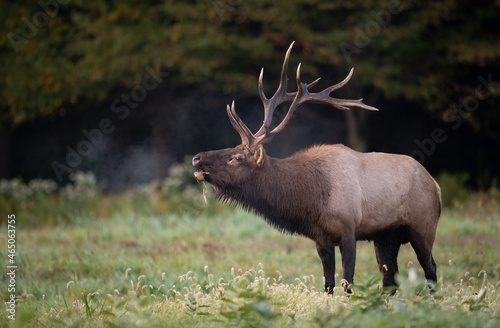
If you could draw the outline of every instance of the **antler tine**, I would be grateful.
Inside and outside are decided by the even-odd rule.
[[[269,99],[265,95],[263,89],[263,68],[261,71],[259,78],[259,85],[258,85],[260,97],[264,105],[265,113],[264,121],[262,126],[257,132],[254,136],[260,136],[267,133],[266,132],[270,127],[274,112],[277,106],[286,101],[291,101],[295,95],[287,93],[287,89],[288,81],[287,72],[290,54],[295,42],[294,40],[290,45],[286,53],[282,68],[279,85],[274,95]]]
[[[284,119],[282,121],[277,127],[270,132],[271,136],[282,131],[294,115],[298,108],[303,102],[308,101],[303,98],[303,95],[309,95],[308,89],[309,89],[307,84],[301,82],[300,75],[300,69],[301,65],[300,62],[297,68],[296,79],[298,90],[294,94],[295,96]],[[310,87],[314,86],[318,82],[320,78],[312,82]]]
[[[330,93],[342,87],[349,82],[353,74],[354,68],[353,66],[350,71],[346,78],[342,81],[337,84],[330,87]]]
[[[308,84],[307,85],[307,90],[309,90],[317,84],[321,79],[321,77],[318,78],[314,81]]]
[[[235,103],[233,100],[231,107],[227,104],[227,113],[231,123],[234,128],[239,134],[241,138],[242,142],[242,144],[248,147],[250,147],[252,139],[253,140],[254,139],[252,134],[246,125],[244,124],[236,113],[235,108]]]
[[[262,68],[259,76],[258,87],[259,94],[262,101],[265,106],[269,99],[267,99],[263,90],[263,78],[264,68]]]

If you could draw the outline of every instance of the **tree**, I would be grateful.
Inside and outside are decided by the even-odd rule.
[[[227,92],[254,90],[256,74],[261,66],[272,67],[271,73],[278,72],[282,51],[294,39],[309,62],[307,73],[316,74],[319,67],[339,66],[343,72],[349,64],[355,64],[364,83],[382,91],[386,98],[402,97],[408,100],[425,102],[427,109],[439,114],[450,110],[449,101],[473,94],[482,70],[498,73],[500,49],[497,38],[499,5],[492,1],[475,2],[437,1],[370,1],[364,0],[330,3],[315,0],[303,1],[261,1],[245,2],[238,0],[200,1],[131,2],[107,1],[98,2],[41,0],[30,5],[2,3],[4,31],[0,47],[3,66],[0,83],[4,97],[0,106],[9,110],[3,119],[15,124],[41,116],[60,114],[80,101],[103,101],[117,85],[132,87],[139,84],[148,67],[178,73],[179,83],[209,83]],[[496,97],[500,92],[492,86],[487,90]]]
[[[448,123],[453,131],[463,126],[472,128],[477,138],[499,148],[500,44],[498,40],[500,8],[498,1],[465,1],[357,0],[353,1],[281,0],[147,1],[99,1],[39,0],[27,4],[1,2],[0,9],[3,31],[0,43],[0,89],[0,122],[13,127],[36,118],[63,116],[69,111],[90,110],[100,103],[113,99],[114,92],[121,88],[130,89],[140,85],[145,77],[153,71],[157,74],[168,72],[170,82],[178,86],[202,84],[208,89],[230,93],[255,93],[258,73],[261,67],[266,67],[266,78],[278,77],[283,54],[292,40],[297,41],[290,67],[295,66],[299,60],[306,60],[302,74],[305,80],[319,75],[329,82],[345,76],[352,65],[356,68],[354,85],[367,89],[381,101],[418,103],[422,109],[440,121]]]

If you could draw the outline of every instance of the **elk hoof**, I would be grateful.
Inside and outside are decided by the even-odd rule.
[[[344,279],[342,281],[342,286],[344,290],[345,293],[349,294],[353,294],[351,288],[351,284]]]
[[[329,295],[333,295],[335,285],[334,284],[330,284],[326,283],[325,286],[325,292],[329,294]]]

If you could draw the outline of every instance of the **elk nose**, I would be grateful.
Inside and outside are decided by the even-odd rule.
[[[195,155],[192,160],[192,165],[195,166],[201,161],[201,157],[198,153],[198,155]]]

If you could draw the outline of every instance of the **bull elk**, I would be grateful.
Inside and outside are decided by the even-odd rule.
[[[396,286],[395,275],[398,271],[397,256],[401,245],[410,242],[429,282],[436,282],[436,265],[432,255],[432,250],[441,209],[441,194],[439,186],[422,165],[409,156],[383,153],[360,153],[340,144],[315,146],[300,151],[285,159],[278,159],[266,155],[263,145],[285,128],[301,104],[308,102],[326,104],[338,109],[347,110],[349,105],[370,110],[378,110],[358,100],[331,98],[330,93],[344,86],[351,79],[353,68],[344,80],[317,93],[309,92],[319,79],[309,84],[301,82],[299,64],[296,76],[298,91],[287,93],[287,68],[293,42],[285,55],[278,89],[270,99],[266,98],[263,89],[263,69],[260,74],[258,88],[265,112],[263,124],[256,133],[252,133],[235,111],[234,101],[227,109],[230,122],[241,138],[242,144],[233,148],[202,152],[193,157],[192,164],[198,170],[193,174],[197,180],[210,183],[219,199],[239,204],[244,208],[263,216],[268,223],[281,231],[306,236],[314,241],[323,266],[326,292],[332,293],[335,285],[335,258],[334,247],[339,245],[343,270],[343,288],[349,292],[349,284],[353,283],[357,240],[373,241],[379,270],[383,273],[383,286]],[[291,102],[286,117],[272,130],[271,123],[276,107],[285,102]]]

